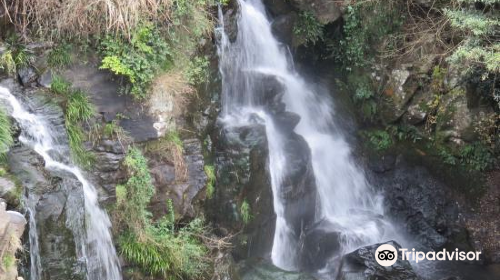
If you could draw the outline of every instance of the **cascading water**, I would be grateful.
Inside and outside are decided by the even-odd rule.
[[[259,92],[261,80],[256,75],[272,77],[280,82],[284,88],[282,100],[286,105],[286,109],[300,116],[300,121],[294,131],[305,139],[310,149],[318,197],[316,221],[327,220],[340,235],[341,249],[342,253],[364,245],[378,242],[387,237],[387,229],[391,226],[379,218],[383,212],[380,197],[373,193],[362,172],[353,162],[349,146],[335,122],[332,101],[327,97],[313,91],[287,60],[287,50],[273,37],[270,23],[266,16],[265,8],[260,0],[239,0],[240,10],[237,22],[237,37],[232,43],[225,32],[224,21],[220,12],[221,22],[219,42],[220,69],[223,87],[222,98],[223,108],[221,118],[227,127],[245,125],[252,115],[258,115],[265,123],[269,149],[270,173],[274,198],[274,207],[277,217],[272,254],[272,260],[275,265],[288,270],[296,269],[297,243],[292,236],[291,227],[285,219],[283,200],[278,194],[283,187],[283,174],[288,167],[284,147],[283,136],[278,130],[271,114],[262,106]]]
[[[99,208],[97,191],[93,185],[87,181],[79,168],[63,161],[67,156],[53,137],[50,124],[46,121],[43,115],[39,115],[28,112],[8,89],[0,86],[0,99],[4,99],[11,108],[11,115],[18,123],[22,131],[19,140],[25,145],[30,147],[44,159],[46,169],[61,172],[67,172],[76,178],[83,188],[85,212],[85,224],[78,224],[79,220],[70,215],[68,222],[74,231],[81,231],[75,239],[78,255],[86,263],[87,275],[87,280],[121,280],[119,261],[114,248],[110,231],[111,223],[106,212]],[[38,254],[38,243],[35,218],[35,205],[28,205],[30,220],[31,272],[32,280],[38,280],[41,272],[40,261]],[[78,209],[73,209],[79,204],[68,202],[68,212],[78,213]]]

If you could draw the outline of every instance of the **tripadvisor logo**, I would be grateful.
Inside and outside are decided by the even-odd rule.
[[[442,261],[446,260],[451,261],[453,260],[458,261],[463,261],[467,260],[472,261],[478,261],[480,256],[481,252],[468,252],[460,251],[457,249],[450,251],[448,251],[445,249],[437,252],[433,251],[427,252],[415,251],[415,249],[410,250],[403,248],[397,249],[393,246],[389,244],[384,244],[379,246],[375,252],[375,259],[379,265],[387,267],[391,266],[398,261],[398,250],[403,261],[405,260],[414,261],[417,263],[424,260],[429,260],[433,261],[435,260]]]

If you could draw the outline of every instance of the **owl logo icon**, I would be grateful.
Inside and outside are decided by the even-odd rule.
[[[382,244],[384,245],[379,246],[375,252],[375,259],[379,265],[387,267],[388,266],[392,266],[397,260],[397,250],[394,246],[387,244]]]

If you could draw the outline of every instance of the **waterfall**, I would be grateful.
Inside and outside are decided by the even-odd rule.
[[[43,115],[39,115],[28,112],[8,89],[0,86],[0,99],[4,99],[11,108],[11,115],[18,123],[21,128],[19,139],[23,144],[31,148],[44,159],[45,169],[68,173],[75,177],[83,188],[85,212],[85,224],[80,224],[79,218],[69,215],[67,222],[75,234],[75,240],[78,257],[83,259],[86,264],[88,280],[121,280],[119,261],[114,248],[110,231],[111,223],[105,211],[99,207],[97,190],[84,176],[82,171],[78,167],[62,161],[67,157],[67,153],[61,148],[53,137],[52,128]],[[38,243],[35,219],[35,206],[28,203],[28,208],[30,219],[31,273],[32,280],[38,280],[40,276],[40,259],[38,255]],[[69,214],[78,212],[77,204],[68,200],[67,206]]]
[[[220,17],[218,53],[220,58],[220,70],[222,78],[222,112],[220,117],[227,126],[245,125],[252,115],[258,115],[265,125],[269,149],[269,166],[274,199],[274,207],[277,218],[271,259],[275,265],[285,269],[292,270],[297,268],[296,257],[298,244],[294,240],[291,227],[285,218],[283,198],[277,195],[283,188],[283,175],[288,166],[282,133],[276,127],[276,121],[262,103],[261,88],[262,76],[271,77],[282,84],[284,93],[281,97],[286,106],[286,110],[300,116],[300,123],[294,128],[295,133],[303,137],[311,150],[311,158],[318,196],[317,200],[316,221],[328,221],[340,233],[341,253],[345,253],[361,246],[383,241],[389,231],[390,225],[382,219],[383,210],[382,200],[370,187],[362,170],[354,163],[349,145],[336,122],[333,102],[330,97],[314,91],[295,70],[287,58],[288,50],[273,37],[270,23],[261,0],[238,0],[240,10],[237,19],[237,36],[232,43],[225,31],[224,20],[221,11]]]

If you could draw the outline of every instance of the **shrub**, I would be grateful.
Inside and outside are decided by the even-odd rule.
[[[204,168],[205,173],[207,177],[206,188],[206,194],[207,198],[211,199],[212,198],[215,191],[215,179],[216,181],[215,169],[213,165],[205,165]]]
[[[203,83],[207,81],[209,74],[209,62],[207,57],[195,57],[195,58],[191,60],[185,72],[186,78],[186,79],[190,84],[194,85],[198,85]]]
[[[114,212],[114,223],[120,225],[121,233],[118,239],[119,251],[127,260],[149,275],[171,279],[199,279],[209,268],[207,257],[208,251],[199,238],[203,233],[202,220],[195,219],[186,226],[179,229],[175,228],[175,219],[172,202],[168,200],[167,207],[170,214],[153,223],[150,213],[147,208],[155,191],[147,164],[147,160],[137,148],[130,148],[124,161],[129,178],[125,184],[116,186],[117,199],[116,208]]]
[[[240,209],[240,213],[243,221],[245,224],[248,224],[252,218],[250,205],[249,204],[247,200],[244,200],[241,205]]]
[[[104,57],[101,64],[101,69],[108,69],[117,75],[126,77],[131,85],[131,90],[125,93],[130,93],[138,98],[144,98],[151,83],[156,74],[161,70],[166,70],[171,64],[171,52],[167,43],[161,35],[158,29],[151,24],[146,24],[135,29],[129,42],[127,38],[122,36],[112,36],[108,35],[101,43],[102,53]]]
[[[317,19],[313,13],[309,11],[304,11],[299,14],[298,19],[293,28],[294,34],[298,36],[303,40],[304,40],[306,44],[309,43],[315,44],[317,41],[322,39],[323,35],[323,26]]]
[[[500,21],[498,15],[498,10],[495,6],[499,2],[496,0],[478,1],[468,0],[458,0],[458,5],[454,6],[458,8],[444,8],[444,14],[449,20],[452,27],[459,32],[463,40],[448,59],[449,62],[461,69],[471,70],[476,66],[481,66],[485,68],[488,73],[500,73],[500,45],[496,39],[499,35]],[[475,8],[475,2],[482,2],[485,6],[480,10]]]
[[[65,125],[68,136],[72,159],[78,164],[84,167],[89,167],[92,163],[94,159],[92,154],[85,149],[83,144],[87,137],[81,127],[84,124],[88,124],[90,120],[95,114],[95,110],[84,91],[71,88],[71,84],[59,76],[54,76],[51,86],[51,91],[59,95],[66,97],[65,110],[64,109],[65,119]]]
[[[460,162],[464,165],[469,167],[474,170],[479,171],[484,171],[489,169],[495,164],[495,159],[492,153],[489,149],[479,142],[474,143],[466,145],[460,149],[459,154]]]
[[[387,131],[381,130],[377,130],[373,131],[365,132],[363,134],[367,137],[372,147],[377,150],[380,151],[388,149],[393,144],[391,136]]]

